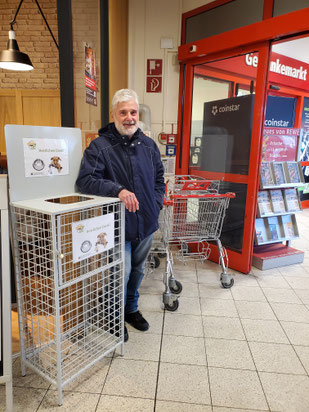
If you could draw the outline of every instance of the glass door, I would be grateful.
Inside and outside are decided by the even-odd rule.
[[[265,47],[236,56],[188,65],[186,69],[185,84],[185,100],[184,107],[190,107],[190,118],[184,114],[182,129],[183,133],[181,163],[183,173],[187,167],[187,173],[213,180],[220,180],[220,193],[234,192],[237,196],[231,200],[226,214],[220,239],[227,250],[231,267],[245,273],[250,270],[253,244],[253,228],[255,219],[256,201],[259,171],[257,166],[260,161],[261,134],[266,83],[268,48]],[[261,52],[265,63],[262,68],[257,68]],[[211,257],[215,262],[218,258],[215,246],[213,247]]]

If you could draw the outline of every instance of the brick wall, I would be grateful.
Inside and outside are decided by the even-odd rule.
[[[60,89],[59,72],[59,59],[58,50],[54,42],[34,0],[24,0],[16,20],[17,22],[14,26],[16,37],[20,51],[28,54],[35,69],[29,72],[17,72],[0,69],[0,89]],[[8,31],[11,29],[9,24],[13,19],[20,0],[0,0],[0,50],[7,49]],[[57,16],[57,0],[37,0],[41,8],[57,42],[58,42]]]

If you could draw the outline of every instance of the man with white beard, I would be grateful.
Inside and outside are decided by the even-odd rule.
[[[111,117],[114,122],[99,130],[99,137],[92,142],[85,151],[76,185],[82,193],[103,196],[117,197],[124,202],[126,210],[125,223],[125,265],[124,288],[125,321],[140,331],[148,331],[149,325],[138,309],[139,287],[144,275],[145,261],[150,249],[154,233],[158,228],[158,216],[163,204],[165,190],[164,171],[159,150],[155,142],[144,134],[138,125],[139,119],[139,106],[137,94],[133,90],[127,89],[122,89],[116,92],[112,100]],[[125,326],[124,335],[124,340],[128,341],[128,333]]]

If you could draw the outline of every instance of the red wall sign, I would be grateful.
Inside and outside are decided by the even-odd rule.
[[[155,76],[162,75],[162,59],[147,59],[147,76]]]
[[[146,87],[146,91],[149,93],[160,93],[162,90],[162,77],[154,76],[147,76],[146,80],[147,84]]]
[[[271,55],[269,70],[269,82],[272,82],[300,89],[307,90],[309,89],[309,64],[295,59],[272,52]],[[223,60],[211,63],[208,63],[204,66],[196,66],[195,73],[199,73],[203,75],[203,69],[212,68],[239,75],[244,75],[255,79],[258,62],[258,53],[251,53],[231,59]]]

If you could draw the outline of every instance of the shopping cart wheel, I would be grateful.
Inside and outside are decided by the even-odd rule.
[[[231,288],[234,284],[234,280],[235,279],[231,278],[229,283],[221,282],[222,287],[225,288]]]
[[[166,257],[166,253],[163,253],[159,252],[158,255],[159,258],[165,258]]]
[[[167,304],[167,303],[164,305],[166,310],[171,311],[175,311],[177,310],[179,306],[179,302],[178,299],[175,300],[171,303],[173,304]]]
[[[174,294],[179,294],[181,293],[183,288],[182,289],[182,285],[178,280],[172,279],[174,280],[170,280],[169,285],[170,291]]]
[[[160,266],[160,260],[157,256],[153,256],[154,260],[154,267],[156,268]]]

